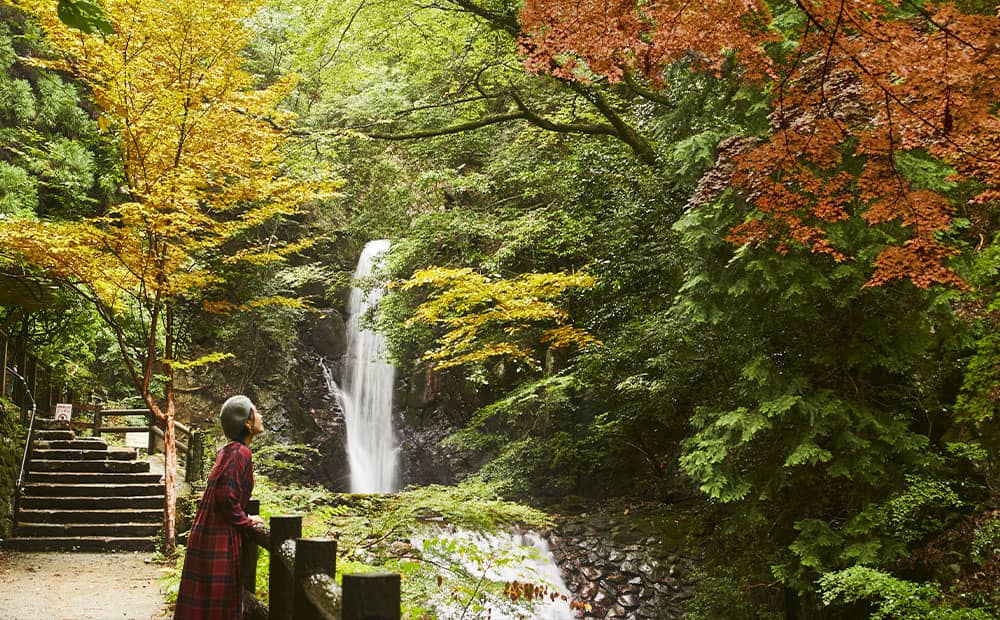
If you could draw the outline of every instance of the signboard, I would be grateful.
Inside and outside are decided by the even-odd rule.
[[[149,440],[149,432],[145,430],[141,432],[125,432],[125,447],[140,448],[144,449],[148,448]]]
[[[72,413],[72,404],[60,403],[55,405],[54,419],[61,421],[70,421]]]

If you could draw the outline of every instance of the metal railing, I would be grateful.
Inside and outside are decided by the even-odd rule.
[[[37,411],[37,406],[32,391],[29,387],[26,379],[14,370],[4,367],[4,373],[10,371],[24,382],[27,395],[30,399],[31,405],[31,410],[22,457],[15,486],[14,503],[13,507],[15,516],[18,513],[26,470],[26,466],[31,444],[31,439]]]
[[[401,576],[395,573],[344,574],[341,587],[335,582],[337,540],[330,538],[302,538],[302,515],[275,515],[270,518],[269,526],[256,526],[245,540],[241,560],[241,580],[244,585],[245,617],[275,620],[401,620],[400,595]],[[265,607],[255,596],[258,548],[265,548],[269,553],[269,605]],[[259,504],[253,499],[248,513],[257,514]]]

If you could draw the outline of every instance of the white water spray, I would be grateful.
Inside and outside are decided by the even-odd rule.
[[[462,565],[471,577],[493,582],[511,584],[516,582],[544,588],[542,593],[515,603],[484,591],[471,595],[467,592],[460,596],[435,600],[432,604],[438,617],[444,620],[466,620],[470,618],[488,618],[492,620],[571,620],[575,617],[569,601],[571,596],[545,538],[533,531],[513,528],[507,533],[486,534],[460,529],[446,528],[428,532],[428,537],[417,537],[411,541],[427,557],[442,565]],[[471,596],[475,601],[467,600]]]
[[[385,337],[377,331],[362,328],[361,321],[368,310],[378,304],[385,292],[380,287],[366,292],[355,286],[351,291],[348,308],[347,341],[344,369],[344,387],[342,391],[336,389],[345,418],[352,493],[389,493],[398,489],[398,454],[392,422],[392,399],[395,367],[385,361]],[[370,241],[364,248],[354,274],[355,280],[371,275],[374,266],[390,245],[388,240]]]

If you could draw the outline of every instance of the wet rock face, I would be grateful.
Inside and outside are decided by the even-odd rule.
[[[678,541],[661,535],[645,521],[624,515],[585,514],[563,518],[550,535],[550,546],[574,599],[581,604],[590,604],[590,610],[579,609],[575,617],[588,620],[621,619],[648,619],[666,620],[685,617],[685,603],[691,597],[693,582],[692,571],[697,561],[696,557]]]
[[[402,426],[400,450],[401,459],[400,468],[403,485],[456,484],[478,470],[482,465],[483,458],[441,444],[442,441],[461,428],[454,425],[440,410],[433,409],[406,416]]]
[[[292,422],[292,427],[303,438],[305,443],[319,452],[318,456],[312,457],[309,469],[312,479],[335,491],[346,492],[350,491],[350,467],[347,454],[346,439],[346,426],[342,410],[339,403],[328,387],[318,358],[311,358],[308,363],[302,365],[302,385],[297,400],[296,414]]]
[[[414,369],[412,373],[399,379],[394,399],[398,412],[394,423],[400,443],[400,468],[402,485],[456,484],[474,473],[488,460],[488,456],[440,444],[443,440],[465,427],[467,412],[474,411],[480,406],[478,395],[470,391],[468,386],[460,381],[441,377],[424,369]]]
[[[344,319],[339,312],[333,309],[327,309],[321,312],[313,325],[304,336],[304,344],[321,356],[329,360],[339,359],[346,352],[347,330]]]

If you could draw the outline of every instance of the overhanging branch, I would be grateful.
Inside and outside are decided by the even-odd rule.
[[[474,121],[444,127],[405,133],[365,132],[361,134],[371,138],[397,141],[428,138],[459,133],[513,120],[526,119],[527,115],[520,111],[487,117]]]

